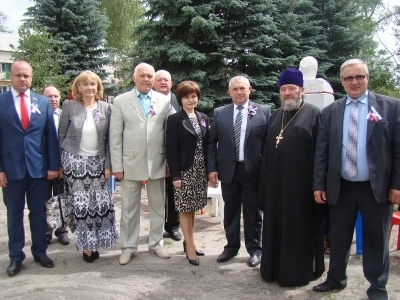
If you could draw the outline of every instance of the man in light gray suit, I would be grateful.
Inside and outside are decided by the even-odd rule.
[[[141,180],[147,180],[147,189],[150,221],[149,246],[149,251],[163,258],[170,258],[169,254],[163,247],[163,237],[165,189],[166,166],[165,149],[165,134],[166,120],[170,113],[170,104],[166,96],[152,90],[155,74],[154,68],[150,64],[142,63],[135,67],[133,77],[136,87],[131,91],[123,94],[115,98],[111,117],[110,130],[110,137],[111,159],[114,176],[121,181],[122,196],[121,217],[121,232],[122,252],[119,261],[122,266],[130,262],[132,254],[137,253],[138,245],[140,216]]]

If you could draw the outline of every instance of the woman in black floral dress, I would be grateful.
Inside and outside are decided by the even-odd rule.
[[[166,142],[166,155],[171,177],[173,178],[175,206],[178,212],[179,210],[180,223],[184,238],[183,246],[190,264],[199,265],[198,255],[203,257],[204,253],[196,247],[194,240],[195,212],[207,205],[207,190],[206,153],[206,142],[209,128],[208,119],[206,115],[195,110],[200,97],[200,91],[199,87],[195,82],[189,81],[184,81],[177,86],[175,92],[178,103],[182,106],[182,110],[170,116],[167,123]]]

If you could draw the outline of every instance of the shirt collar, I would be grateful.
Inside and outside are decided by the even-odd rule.
[[[11,92],[13,96],[14,100],[17,96],[18,98],[20,93],[16,91],[12,86],[11,88]],[[27,89],[24,93],[24,95],[28,98],[30,98],[30,89]]]
[[[60,115],[60,109],[58,108],[52,113],[55,114]]]
[[[249,101],[248,99],[246,103],[242,105],[244,109],[248,109]],[[234,109],[235,109],[239,106],[234,103],[233,103],[233,105],[234,104]]]
[[[137,97],[139,98],[140,95],[144,95],[146,97],[143,97],[143,99],[147,97],[149,97],[151,99],[152,94],[152,90],[150,90],[148,94],[145,95],[140,93],[136,88],[136,86],[134,89]]]
[[[366,92],[358,98],[356,99],[360,102],[364,104],[368,103],[367,102],[368,96],[368,90],[366,90]],[[352,98],[348,95],[347,94],[346,105],[352,102],[354,99]]]

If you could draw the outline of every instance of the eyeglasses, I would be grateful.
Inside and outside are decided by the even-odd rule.
[[[355,79],[359,82],[365,79],[366,75],[356,75],[358,76],[354,76],[342,77],[345,82],[351,82]]]

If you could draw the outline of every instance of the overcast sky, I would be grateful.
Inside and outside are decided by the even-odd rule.
[[[8,19],[5,24],[7,28],[12,30],[16,35],[18,32],[18,27],[21,23],[22,19],[24,18],[23,15],[26,11],[28,7],[33,6],[33,0],[1,0],[0,10],[8,16]],[[391,27],[384,31],[379,33],[379,36],[383,43],[390,49],[394,49],[396,45],[395,44],[395,40],[392,32]],[[400,5],[400,0],[384,0],[386,5]]]

